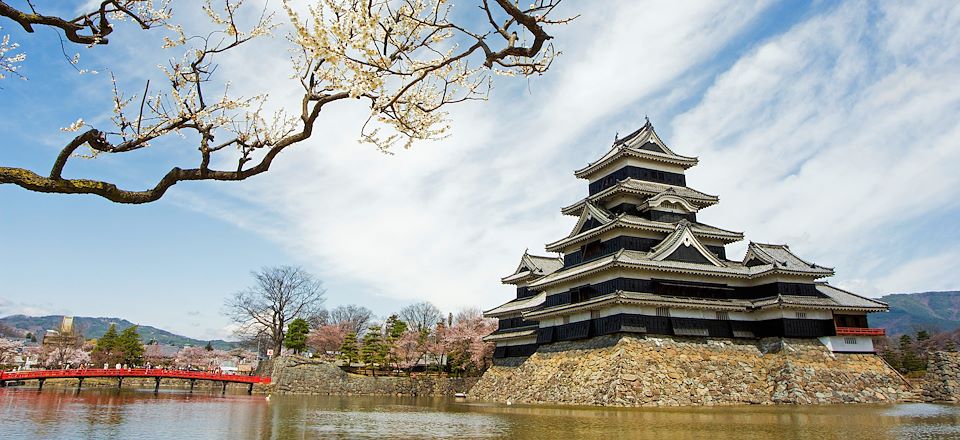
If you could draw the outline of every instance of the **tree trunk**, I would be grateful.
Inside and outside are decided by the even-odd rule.
[[[274,358],[279,357],[281,352],[282,346],[282,342],[276,342],[275,340],[273,349],[275,354],[271,357]]]

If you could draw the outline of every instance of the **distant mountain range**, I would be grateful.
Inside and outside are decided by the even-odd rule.
[[[960,291],[944,291],[942,292],[930,292],[887,295],[878,299],[889,304],[891,312],[871,314],[869,320],[871,327],[886,328],[888,335],[912,334],[919,330],[925,330],[931,333],[937,332],[952,331],[960,328]]]
[[[166,344],[180,346],[205,346],[209,341],[214,348],[229,350],[236,347],[237,343],[220,340],[207,341],[190,338],[150,326],[138,325],[138,332],[145,343],[154,340],[161,344]],[[36,317],[21,315],[11,315],[0,319],[0,323],[18,330],[35,334],[39,340],[46,330],[59,330],[63,315],[55,315]],[[115,324],[118,332],[135,324],[124,319],[103,317],[74,317],[74,326],[83,332],[84,337],[88,339],[101,337],[111,324]]]

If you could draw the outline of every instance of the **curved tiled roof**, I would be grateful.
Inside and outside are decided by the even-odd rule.
[[[500,279],[504,283],[513,283],[518,282],[532,278],[537,278],[554,272],[563,267],[563,258],[534,255],[525,252],[521,258],[521,261],[514,273]]]
[[[694,309],[739,311],[748,312],[773,308],[826,309],[841,309],[851,311],[864,311],[869,312],[885,311],[889,308],[885,303],[856,295],[836,288],[824,283],[816,283],[817,289],[826,297],[785,295],[778,295],[756,299],[721,299],[680,297],[643,292],[617,291],[581,302],[572,304],[565,304],[535,310],[531,309],[523,313],[523,317],[536,319],[562,312],[569,313],[574,310],[596,308],[611,303],[652,305]]]
[[[746,265],[753,260],[758,260],[763,263],[771,265],[776,268],[788,270],[796,272],[815,273],[824,273],[833,274],[833,269],[831,268],[820,266],[802,259],[792,252],[786,244],[769,244],[750,242],[746,253],[743,262]]]
[[[598,202],[607,198],[624,192],[649,196],[653,197],[664,194],[674,195],[682,198],[701,209],[718,203],[720,198],[685,186],[677,186],[631,178],[627,178],[612,186],[578,201],[572,205],[562,208],[561,212],[566,215],[579,215],[587,201]]]
[[[656,133],[651,123],[647,120],[644,126],[625,137],[616,140],[610,150],[599,159],[574,172],[576,177],[583,178],[588,177],[598,170],[625,156],[631,156],[680,166],[684,168],[689,168],[697,164],[698,159],[694,157],[683,156],[675,153],[662,141]]]
[[[513,300],[492,309],[483,312],[485,317],[494,317],[509,313],[513,313],[525,311],[539,306],[544,303],[546,295],[542,292],[534,296],[527,298]]]
[[[624,227],[666,233],[671,233],[677,228],[676,223],[662,222],[655,221],[636,216],[625,214],[621,215],[597,228],[577,233],[581,222],[573,229],[572,235],[548,244],[544,247],[547,251],[556,252],[567,246],[588,240],[610,230],[620,227]],[[702,223],[689,223],[692,232],[699,237],[706,237],[718,239],[728,243],[732,243],[743,239],[743,233],[723,229]]]
[[[773,274],[781,274],[796,275],[817,279],[833,275],[833,271],[817,266],[813,268],[798,268],[794,266],[789,266],[770,264],[763,264],[755,266],[748,266],[741,262],[726,260],[721,260],[722,266],[667,260],[653,260],[649,252],[622,250],[616,253],[582,264],[558,271],[538,279],[529,284],[531,288],[542,288],[562,282],[575,280],[606,269],[612,267],[632,267],[664,272],[696,274],[732,278],[754,279]]]

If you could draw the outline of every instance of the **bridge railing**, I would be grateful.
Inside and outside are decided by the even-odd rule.
[[[51,370],[30,370],[11,372],[0,372],[0,380],[22,380],[56,378],[119,377],[143,377],[209,380],[242,383],[270,383],[270,377],[253,376],[196,371],[174,370],[164,369],[128,368],[126,369],[73,369]]]

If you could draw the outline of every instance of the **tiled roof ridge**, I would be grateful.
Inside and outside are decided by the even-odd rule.
[[[818,284],[827,286],[853,296],[870,301],[871,301],[886,305],[890,305],[886,302],[878,300],[880,299],[874,298],[866,297],[835,286],[826,281],[818,281],[813,284]]]
[[[787,262],[778,260],[766,251],[765,247],[772,248],[779,248],[785,251],[794,258],[811,268],[816,268],[831,269],[814,263],[813,263],[802,258],[792,252],[787,244],[778,244],[762,243],[750,241],[747,249],[753,248],[755,252],[758,250],[772,260],[782,266],[786,266]]]

